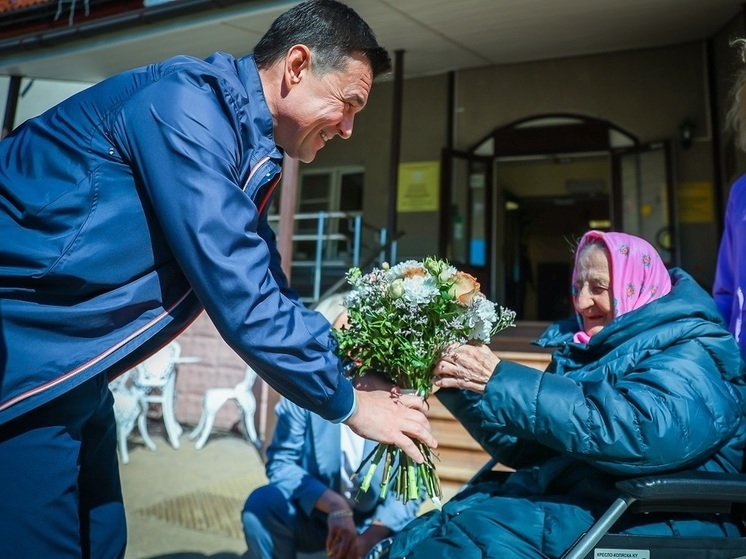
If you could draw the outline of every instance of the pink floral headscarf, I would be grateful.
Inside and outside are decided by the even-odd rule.
[[[610,257],[611,286],[615,318],[641,307],[648,303],[669,293],[672,287],[668,270],[654,247],[642,238],[623,233],[590,230],[584,235],[577,246],[573,276],[573,292],[575,288],[575,270],[578,264],[578,256],[585,245],[594,240],[601,240],[607,247]],[[585,332],[581,331],[575,334],[575,341],[587,343],[590,338]]]

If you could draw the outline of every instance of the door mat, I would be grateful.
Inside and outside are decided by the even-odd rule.
[[[244,539],[243,530],[240,516],[246,497],[238,498],[207,492],[194,492],[167,500],[137,511],[138,514],[158,519],[190,529],[217,534],[233,538]]]
[[[178,496],[138,510],[138,514],[168,522],[189,529],[206,532],[238,539],[244,539],[241,514],[246,498],[256,488],[267,483],[266,477],[263,472],[249,472],[243,475],[223,480],[194,492]]]

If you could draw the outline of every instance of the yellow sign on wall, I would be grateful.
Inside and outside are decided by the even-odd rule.
[[[438,161],[428,161],[424,162],[404,163],[399,164],[398,179],[397,208],[398,212],[420,212],[437,211],[439,207],[439,197],[440,165]]]
[[[714,221],[714,211],[713,188],[712,183],[706,182],[685,182],[678,185],[679,218],[681,223],[710,223]]]

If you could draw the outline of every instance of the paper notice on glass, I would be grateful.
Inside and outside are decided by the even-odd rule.
[[[678,185],[679,218],[681,223],[710,223],[714,221],[713,183],[707,182],[683,182]]]
[[[439,198],[440,164],[436,160],[426,162],[404,163],[399,165],[398,177],[397,208],[398,212],[418,212],[437,211],[439,207]]]

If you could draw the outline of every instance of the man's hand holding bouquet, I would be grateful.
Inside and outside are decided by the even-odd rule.
[[[431,393],[433,380],[432,368],[444,350],[451,344],[463,344],[473,340],[487,344],[493,334],[514,324],[515,313],[490,301],[481,293],[479,284],[473,276],[459,271],[444,260],[426,258],[423,262],[407,261],[390,267],[386,264],[364,275],[359,268],[350,268],[347,277],[351,290],[345,300],[347,311],[347,325],[335,332],[339,355],[353,365],[355,375],[363,376],[369,373],[380,373],[402,393],[413,392],[426,400]],[[359,491],[366,491],[376,469],[383,459],[383,481],[380,498],[385,498],[389,488],[405,502],[419,497],[421,486],[437,506],[442,495],[431,449],[422,443],[414,441],[426,461],[418,465],[395,445],[378,444]]]

